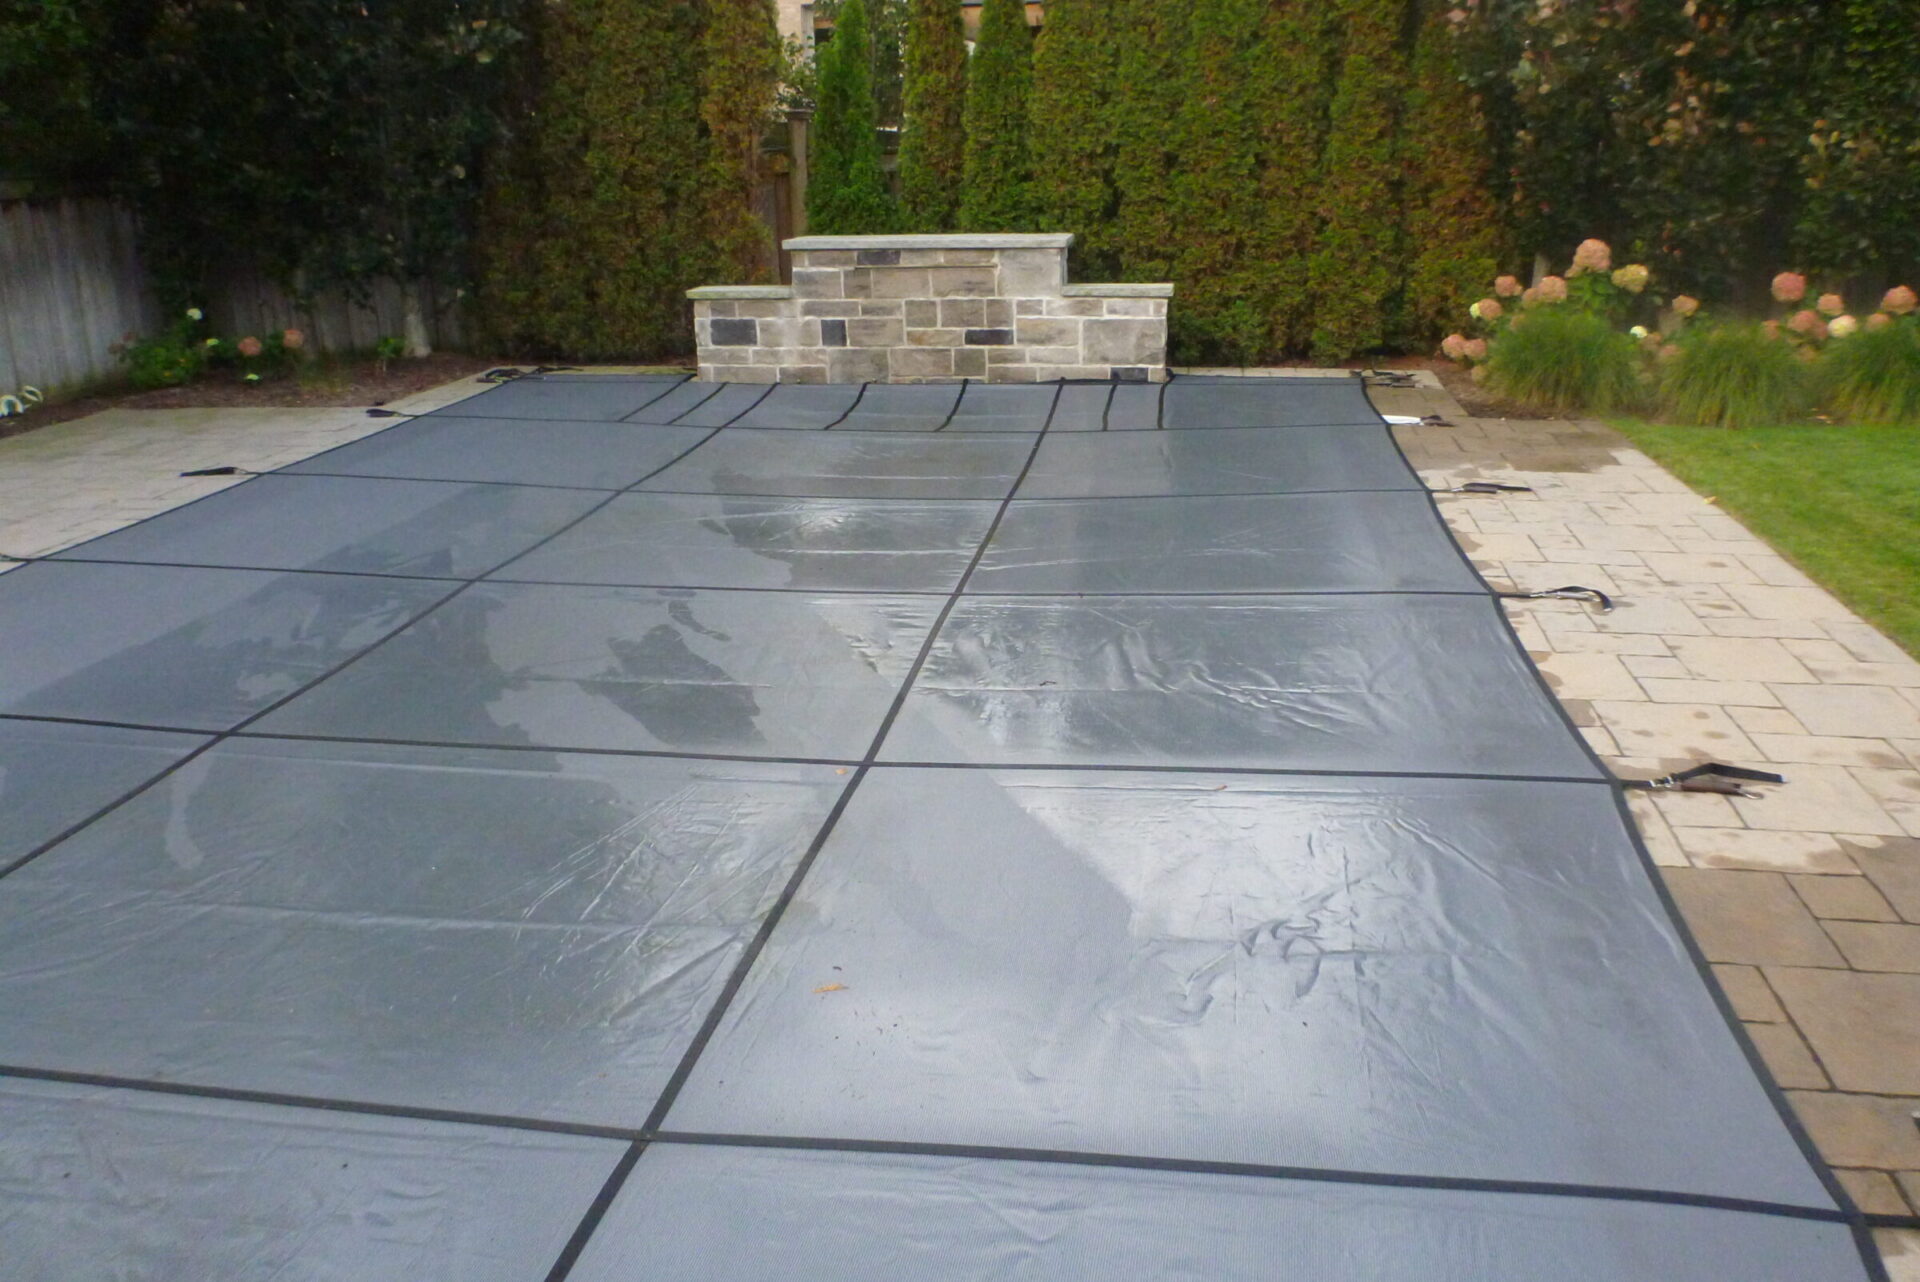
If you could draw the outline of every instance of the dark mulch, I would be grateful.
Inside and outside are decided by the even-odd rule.
[[[23,415],[0,418],[0,437],[11,436],[109,409],[370,407],[379,405],[507,363],[454,353],[438,353],[429,357],[380,363],[370,359],[337,360],[322,357],[295,376],[247,384],[231,371],[220,371],[180,387],[103,394],[38,406]]]

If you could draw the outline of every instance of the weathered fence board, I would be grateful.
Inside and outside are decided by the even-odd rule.
[[[117,363],[109,348],[128,332],[148,332],[158,323],[157,310],[136,250],[132,217],[110,201],[82,196],[0,201],[0,395],[31,384],[49,393],[79,388],[117,373]]]

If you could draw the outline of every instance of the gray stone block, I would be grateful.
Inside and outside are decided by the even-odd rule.
[[[892,351],[890,365],[894,378],[950,378],[954,376],[954,351],[949,348],[896,347]]]
[[[965,343],[970,346],[1011,346],[1014,341],[1013,331],[1009,329],[991,329],[982,328],[965,330]]]
[[[866,347],[873,348],[898,346],[905,342],[905,328],[903,320],[887,318],[863,318],[847,321],[848,345],[852,347]]]
[[[942,267],[928,270],[929,287],[919,292],[923,296],[941,298],[990,297],[996,294],[996,272],[990,267]]]
[[[1052,298],[1044,300],[1046,315],[1060,317],[1098,317],[1106,314],[1103,300],[1092,298]]]
[[[896,299],[925,298],[930,296],[929,269],[892,267],[877,267],[870,269],[871,291],[869,296],[878,299]]]
[[[793,273],[793,288],[796,297],[804,299],[811,298],[843,298],[844,271],[837,269],[796,269]]]
[[[974,298],[950,298],[938,302],[939,323],[947,327],[970,328],[986,327],[986,300]]]
[[[942,324],[941,316],[942,312],[941,305],[933,300],[916,299],[905,301],[902,306],[902,315],[909,328],[930,328]],[[945,322],[950,325],[959,322]]]
[[[965,331],[955,328],[934,328],[909,328],[906,332],[906,343],[911,346],[926,346],[957,347],[963,344]]]
[[[954,350],[954,373],[957,377],[980,379],[986,378],[988,371],[986,356],[986,349],[964,347]]]
[[[1120,366],[1112,368],[1112,377],[1115,381],[1124,382],[1149,382],[1149,370],[1143,366]]]
[[[843,319],[830,319],[821,321],[821,341],[824,346],[835,347],[844,347],[848,345],[848,322]]]
[[[1065,281],[1066,253],[1062,250],[1040,249],[1005,250],[999,257],[999,295],[1005,297],[1057,295]]]
[[[830,350],[827,357],[828,381],[836,383],[867,382],[886,382],[891,376],[887,349],[846,348]]]
[[[862,315],[862,301],[835,299],[833,300],[810,300],[799,303],[800,315],[807,317],[833,317],[842,318]]]
[[[1089,319],[1084,322],[1083,346],[1086,362],[1129,366],[1164,364],[1165,323],[1149,319]]]
[[[1071,346],[1077,349],[1081,340],[1080,321],[1076,319],[1058,319],[1023,317],[1018,319],[1014,329],[1016,341],[1023,345],[1046,346]]]
[[[876,266],[883,267],[901,265],[901,251],[897,249],[863,249],[856,251],[857,257],[856,261],[861,266]]]
[[[758,326],[756,321],[751,319],[728,319],[711,320],[711,345],[723,347],[753,347],[758,341]]]
[[[848,249],[817,249],[815,250],[798,250],[794,252],[795,267],[820,268],[846,268],[856,265],[856,251]]]

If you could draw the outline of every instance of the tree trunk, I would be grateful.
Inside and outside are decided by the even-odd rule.
[[[424,357],[433,354],[427,323],[421,283],[417,281],[402,281],[400,285],[402,302],[404,354],[410,358]]]

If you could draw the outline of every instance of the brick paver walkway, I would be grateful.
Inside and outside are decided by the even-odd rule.
[[[1526,590],[1580,583],[1616,595],[1620,608],[1604,616],[1575,601],[1514,602],[1508,607],[1523,640],[1594,747],[1623,775],[1654,775],[1704,759],[1776,767],[1790,782],[1758,800],[1680,794],[1637,796],[1633,805],[1648,844],[1738,1013],[1817,1143],[1867,1211],[1909,1216],[1920,1207],[1920,859],[1920,666],[1742,527],[1600,423],[1469,419],[1443,390],[1376,389],[1384,412],[1444,415],[1450,426],[1398,429],[1404,450],[1436,488],[1482,478],[1531,485],[1533,495],[1444,497],[1440,503],[1469,554],[1493,582]],[[178,472],[210,465],[271,469],[386,426],[357,409],[113,411],[0,442],[0,552],[29,556],[55,550],[237,482],[233,477],[183,481]],[[1894,1282],[1920,1282],[1920,1231],[1888,1229],[1878,1233]],[[417,413],[462,398],[483,386],[468,379],[394,405]]]

